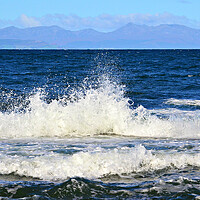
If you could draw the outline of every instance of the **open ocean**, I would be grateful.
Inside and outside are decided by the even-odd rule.
[[[0,199],[120,199],[200,199],[200,50],[0,50]]]

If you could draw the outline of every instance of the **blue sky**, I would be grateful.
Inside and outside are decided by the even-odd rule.
[[[137,24],[158,25],[164,23],[176,23],[186,25],[191,27],[200,28],[200,14],[199,10],[200,6],[200,0],[0,0],[0,27],[4,27],[12,25],[20,27],[27,27],[45,25],[58,25],[64,28],[73,30],[85,28],[93,28],[104,31],[115,29],[129,22],[132,22]]]

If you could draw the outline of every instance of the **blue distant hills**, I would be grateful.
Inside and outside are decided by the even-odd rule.
[[[130,23],[114,31],[105,33],[101,32],[91,29],[86,29],[78,31],[74,31],[66,30],[57,26],[42,26],[38,27],[26,28],[9,27],[0,29],[0,48],[3,49],[14,49],[18,48],[27,49],[31,48],[36,49],[45,48],[49,49],[53,48],[58,49],[62,48],[67,49],[85,49],[102,48],[131,49],[144,49],[148,48],[152,49],[157,48],[200,48],[200,29],[196,29],[187,27],[182,25],[173,24],[171,25],[165,24],[157,26],[137,25]]]

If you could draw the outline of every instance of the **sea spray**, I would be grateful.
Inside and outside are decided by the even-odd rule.
[[[170,138],[200,138],[200,122],[199,124],[200,114],[194,110],[192,117],[190,110],[190,116],[186,116],[185,111],[180,111],[176,113],[172,110],[166,114],[164,109],[162,114],[160,110],[148,110],[141,105],[135,108],[133,108],[131,100],[124,95],[125,86],[110,81],[106,76],[102,76],[97,80],[99,81],[91,84],[86,78],[80,88],[72,88],[68,87],[66,90],[66,94],[57,99],[53,99],[48,103],[45,101],[46,93],[40,89],[33,95],[26,99],[27,103],[17,107],[11,112],[7,113],[0,113],[0,138],[18,138],[41,137],[75,137],[105,135],[119,135],[139,137]],[[23,105],[26,105],[23,112],[21,112]]]
[[[68,50],[5,50],[1,50],[0,95],[0,198],[11,199],[140,199],[199,199],[200,190],[199,171],[200,167],[199,104],[199,64],[200,50]]]
[[[114,133],[117,134],[121,134],[125,131],[131,116],[131,111],[128,106],[128,99],[124,97],[123,87],[111,82],[105,78],[98,88],[92,88],[76,91],[69,96],[69,98],[64,98],[56,100],[52,100],[50,103],[46,103],[43,99],[43,92],[38,92],[27,99],[30,102],[25,113],[12,112],[8,114],[6,113],[1,113],[1,127],[0,132],[2,138],[11,137],[49,137],[82,136]]]

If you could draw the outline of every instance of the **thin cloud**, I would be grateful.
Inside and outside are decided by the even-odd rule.
[[[190,4],[191,2],[187,0],[178,0],[178,2],[186,4]]]
[[[23,27],[31,27],[40,26],[41,25],[40,21],[32,17],[28,17],[27,15],[23,14],[20,16],[19,22],[22,24]]]

